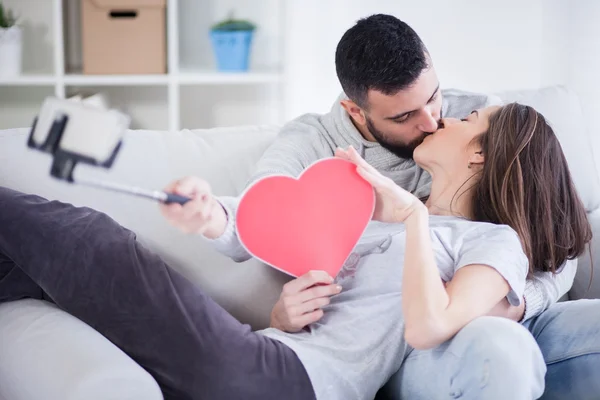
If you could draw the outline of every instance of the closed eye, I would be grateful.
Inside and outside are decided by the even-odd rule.
[[[393,121],[396,123],[401,124],[405,122],[411,117],[412,113],[413,112],[410,112],[399,118],[394,119]]]
[[[436,91],[433,96],[429,99],[428,104],[434,103],[437,99],[439,94],[439,85],[437,90],[436,88]]]

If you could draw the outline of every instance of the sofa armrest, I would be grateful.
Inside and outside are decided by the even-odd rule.
[[[28,299],[0,304],[0,399],[9,400],[30,400],[47,399],[76,400],[80,399],[93,400],[122,400],[127,399],[162,400],[163,396],[155,380],[146,371],[99,333],[81,321],[59,309],[50,303],[37,300]]]
[[[597,209],[587,215],[593,231],[593,236],[590,248],[591,250],[591,258],[588,251],[579,257],[577,273],[571,290],[569,293],[569,299],[573,300],[585,298],[600,298],[600,232],[600,209]]]

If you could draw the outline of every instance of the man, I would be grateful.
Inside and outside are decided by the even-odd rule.
[[[353,145],[369,163],[403,187],[421,197],[428,196],[430,177],[412,162],[412,152],[428,133],[436,130],[441,116],[464,118],[471,111],[500,101],[489,97],[455,91],[442,92],[430,55],[417,34],[406,24],[392,16],[375,15],[361,20],[344,34],[336,50],[336,69],[344,94],[328,114],[303,116],[287,124],[259,162],[251,182],[266,175],[277,174],[297,176],[315,160],[333,156],[335,148]],[[451,340],[437,349],[412,352],[381,393],[381,397],[420,399],[450,398],[487,399],[524,399],[542,391],[543,382],[535,382],[527,371],[520,370],[519,353],[510,350],[519,339],[514,328],[519,326],[504,319],[483,319],[471,323]],[[525,309],[513,309],[502,303],[491,312],[523,323],[535,337],[547,364],[545,399],[583,399],[600,391],[600,383],[590,377],[600,366],[600,341],[594,338],[600,330],[600,300],[554,303],[570,288],[576,268],[575,263],[568,263],[555,278],[549,274],[536,276],[528,281],[524,299]],[[185,230],[202,233],[220,251],[239,262],[251,258],[236,238],[234,217],[238,198],[213,198],[206,182],[189,178],[170,188],[181,194],[194,196],[195,201],[184,207],[172,206],[164,214],[175,223],[185,220]],[[326,274],[312,273],[287,283],[272,313],[272,325],[282,330],[295,331],[319,320],[329,297],[339,290]],[[225,231],[214,230],[211,220],[229,220]]]

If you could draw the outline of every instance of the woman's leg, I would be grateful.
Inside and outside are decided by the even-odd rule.
[[[79,208],[0,188],[0,252],[29,276],[59,307],[92,326],[123,350],[150,372],[161,386],[167,399],[263,399],[267,398],[310,399],[314,394],[305,370],[295,354],[283,344],[252,332],[248,326],[241,324],[196,287],[136,241],[133,233],[120,226],[106,215],[87,208]],[[0,298],[18,298],[32,289],[29,283],[24,292],[19,294],[20,287],[2,287]]]
[[[474,320],[461,329],[454,337],[438,347],[430,350],[413,350],[404,361],[399,371],[394,374],[382,390],[378,393],[377,400],[427,400],[450,399],[473,400],[528,400],[540,398],[544,390],[544,376],[546,368],[542,354],[533,337],[523,326],[507,319],[484,316]]]

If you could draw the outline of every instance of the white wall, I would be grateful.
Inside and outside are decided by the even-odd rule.
[[[291,27],[287,44],[290,49],[286,57],[290,80],[287,95],[287,118],[309,111],[326,112],[341,90],[335,74],[334,57],[335,48],[344,31],[353,25],[358,18],[377,13],[393,14],[411,25],[422,38],[432,55],[442,86],[478,91],[495,91],[537,87],[564,82],[567,62],[556,50],[567,46],[563,35],[568,29],[568,22],[564,12],[571,2],[564,0],[513,0],[493,1],[455,0],[451,2],[443,0],[420,2],[409,0],[382,0],[369,2],[360,0],[332,0],[325,2],[314,0],[305,0],[301,2],[291,2],[288,10]]]
[[[342,35],[358,18],[379,12],[393,14],[406,21],[420,34],[431,52],[443,87],[455,87],[477,91],[490,91],[540,87],[553,84],[569,84],[579,92],[589,115],[599,115],[600,101],[595,94],[600,90],[600,24],[600,1],[596,0],[479,0],[431,0],[424,2],[409,0],[301,0],[265,0],[249,2],[230,0],[180,0],[181,32],[180,50],[182,68],[208,68],[213,62],[205,29],[210,23],[225,16],[228,10],[234,8],[238,16],[251,18],[259,23],[252,60],[253,66],[270,68],[285,67],[286,83],[283,93],[284,116],[277,115],[276,109],[280,99],[277,86],[192,87],[182,89],[182,126],[191,128],[252,123],[270,123],[288,120],[303,113],[328,111],[341,90],[335,74],[334,55],[336,45]],[[27,72],[47,70],[52,66],[51,2],[47,0],[3,0],[22,14],[26,26],[25,47],[36,51],[26,51],[24,66]],[[118,104],[124,104],[135,117],[135,127],[166,128],[166,93],[162,90],[133,90],[114,88],[108,90]],[[0,128],[28,123],[30,115],[51,90],[47,88],[0,88]],[[66,47],[72,50],[66,63],[77,65],[78,40],[67,40]],[[67,33],[78,31],[76,26],[67,29]],[[65,0],[71,5],[79,0]]]
[[[600,26],[600,1],[592,0],[582,0],[571,3],[571,17],[570,36],[572,46],[569,53],[564,56],[569,60],[568,75],[568,84],[578,92],[595,145],[595,149],[600,153],[600,131],[597,120],[600,115]]]

